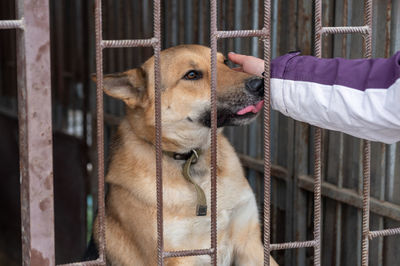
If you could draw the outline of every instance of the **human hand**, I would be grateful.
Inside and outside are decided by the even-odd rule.
[[[261,59],[252,56],[248,56],[231,52],[228,55],[229,60],[230,60],[234,63],[240,65],[240,67],[233,69],[235,70],[244,72],[262,77],[262,73],[264,72],[264,61]]]

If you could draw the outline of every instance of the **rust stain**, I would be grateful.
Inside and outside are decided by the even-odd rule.
[[[31,265],[40,266],[46,266],[50,265],[49,259],[48,258],[44,258],[41,252],[35,249],[32,249],[31,256]]]
[[[50,45],[50,42],[49,41],[39,47],[37,56],[36,57],[36,61],[40,61],[42,56],[43,55],[47,55]]]
[[[41,211],[46,211],[50,206],[50,200],[51,199],[47,198],[43,200],[39,203],[39,207]]]
[[[44,183],[44,187],[48,190],[50,190],[52,187],[52,181],[53,173],[51,172],[50,174],[46,179]]]

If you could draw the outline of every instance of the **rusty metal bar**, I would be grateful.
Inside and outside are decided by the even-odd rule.
[[[217,176],[217,164],[216,166],[217,158],[217,108],[216,96],[217,76],[217,71],[216,67],[217,61],[217,41],[218,37],[217,32],[217,0],[211,0],[210,7],[210,33],[211,55],[211,157],[210,161],[211,167],[211,248],[214,252],[211,256],[211,265],[216,266],[217,264],[217,219],[216,215],[217,207],[217,184],[216,180]]]
[[[162,174],[162,164],[161,123],[161,79],[160,62],[161,40],[161,5],[160,0],[153,0],[154,10],[153,17],[154,37],[157,40],[154,43],[154,58],[155,102],[155,124],[156,134],[155,138],[156,156],[156,181],[157,203],[157,261],[160,266],[164,265],[163,255],[164,249],[163,220],[163,197]]]
[[[103,49],[106,48],[121,48],[140,47],[150,47],[157,44],[157,39],[155,38],[150,38],[152,39],[132,40],[102,40],[101,45]]]
[[[224,31],[216,31],[215,34],[217,38],[234,38],[253,37],[262,37],[267,35],[268,34],[265,28],[261,30],[244,30]]]
[[[270,197],[271,183],[271,161],[270,138],[270,72],[271,50],[270,30],[271,28],[271,0],[264,0],[263,29],[265,31],[263,51],[264,63],[264,118],[263,122],[264,126],[264,144],[263,148],[264,154],[264,217],[263,225],[264,231],[263,237],[264,245],[264,265],[270,265],[270,253],[271,249],[270,238],[270,207],[271,201]]]
[[[288,243],[272,244],[270,245],[270,249],[273,250],[291,249],[304,248],[313,247],[318,243],[314,240],[310,240],[310,241],[289,242]]]
[[[367,26],[361,26],[357,27],[322,27],[319,32],[319,34],[349,34],[358,33],[365,34],[369,34],[371,29]]]
[[[265,88],[264,103],[264,194],[264,264],[269,266],[270,260],[270,196],[270,175],[271,171],[270,152],[270,94],[269,85],[270,63],[270,11],[271,9],[270,0],[264,0],[264,25],[262,30],[257,30],[217,31],[217,4],[216,0],[211,0],[211,34],[210,38],[211,48],[211,181],[212,184],[211,189],[211,249],[215,251],[212,255],[212,265],[217,265],[217,259],[216,204],[217,206],[216,197],[217,190],[216,187],[216,152],[217,134],[216,136],[217,122],[216,99],[216,83],[217,77],[216,64],[217,42],[218,38],[258,37],[263,37],[264,45],[264,69],[266,82],[264,84]]]
[[[314,250],[314,265],[321,265],[321,255],[321,149],[322,129],[315,127],[314,146],[314,239],[315,243]],[[314,42],[315,48],[315,56],[320,58],[322,55],[321,49],[322,39],[321,30],[322,32],[322,4],[321,0],[315,0],[315,19],[314,23],[315,31],[315,38]]]
[[[105,247],[106,243],[105,238],[105,209],[104,186],[104,128],[103,97],[103,50],[101,46],[102,38],[102,11],[101,0],[95,0],[95,18],[96,64],[96,75],[97,79],[96,86],[96,124],[97,130],[96,134],[97,148],[98,180],[98,219],[99,223],[98,230],[98,243],[99,259],[102,263],[106,261],[105,252]]]
[[[24,21],[23,18],[19,20],[0,20],[0,29],[23,29],[24,25]]]
[[[400,228],[390,228],[392,229],[387,229],[374,231],[370,231],[369,234],[369,239],[371,240],[376,237],[380,237],[393,235],[400,234]]]
[[[166,258],[175,257],[194,256],[206,255],[210,255],[211,256],[214,252],[214,250],[212,249],[200,249],[198,250],[192,250],[174,251],[167,251],[163,253],[163,257]]]
[[[370,226],[369,222],[370,216],[370,179],[371,171],[370,166],[371,146],[370,141],[364,140],[362,141],[363,147],[363,202],[362,225],[362,256],[361,260],[363,266],[368,266],[369,240],[369,232]],[[372,58],[372,0],[364,0],[364,23],[369,29],[369,34],[364,36],[365,54],[364,56],[367,58]]]
[[[49,0],[17,0],[16,11],[18,18],[24,18],[24,30],[17,30],[18,107],[20,158],[21,192],[22,258],[22,265],[55,265],[53,183],[52,136],[51,95],[50,43],[49,8]],[[1,22],[3,28],[22,28],[22,20],[9,22]]]

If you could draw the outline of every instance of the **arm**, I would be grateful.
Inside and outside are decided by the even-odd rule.
[[[299,56],[299,52],[285,55],[273,60],[271,68],[271,103],[273,108],[297,120],[302,121],[324,128],[341,131],[354,136],[371,140],[392,143],[400,140],[400,51],[389,59],[366,59],[348,60],[339,58],[331,59],[320,59],[310,56]],[[261,65],[253,74],[257,74],[262,69]],[[254,63],[259,66],[259,60]],[[245,65],[242,65],[245,72]]]

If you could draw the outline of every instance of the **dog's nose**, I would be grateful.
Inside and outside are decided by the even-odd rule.
[[[254,79],[248,80],[245,84],[247,91],[254,95],[259,96],[263,96],[264,94],[264,83],[263,79],[255,78]]]

